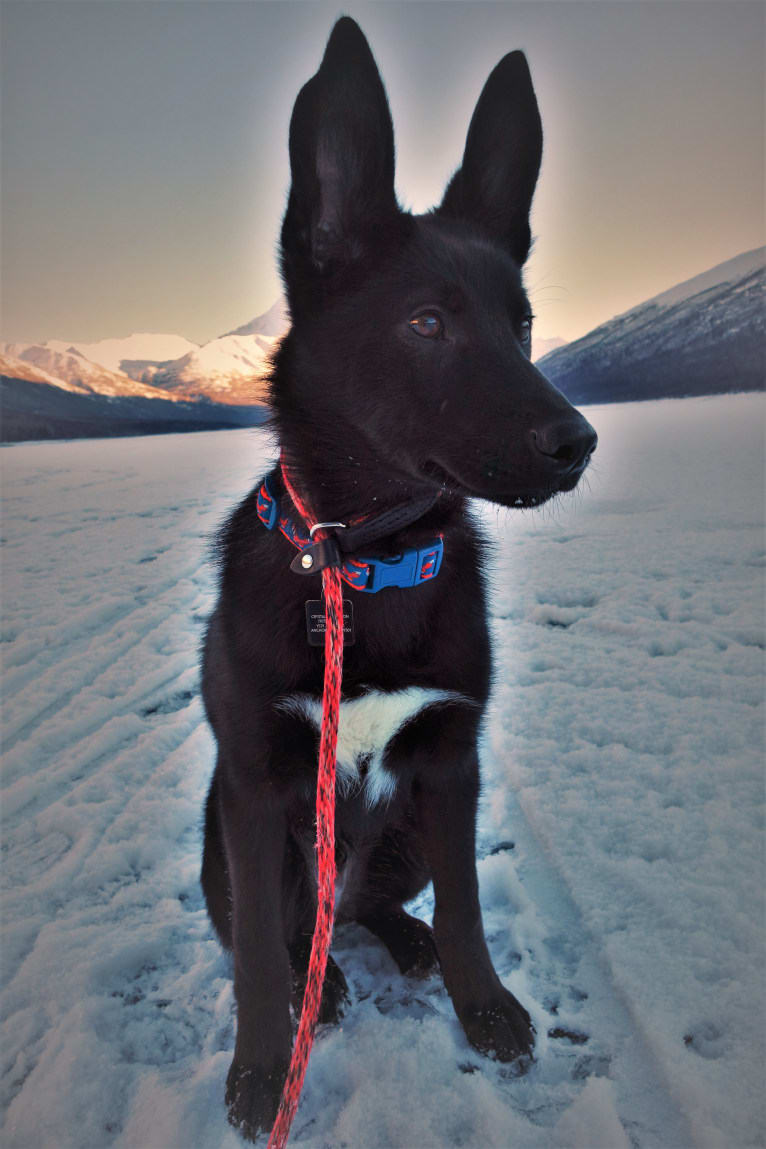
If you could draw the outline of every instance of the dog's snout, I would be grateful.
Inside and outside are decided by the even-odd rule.
[[[530,434],[535,450],[555,463],[557,470],[564,472],[573,471],[583,466],[594,452],[597,442],[597,434],[590,424],[581,415],[575,417],[569,416],[551,422],[531,431]]]

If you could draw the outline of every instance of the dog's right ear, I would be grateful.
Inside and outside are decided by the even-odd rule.
[[[288,288],[298,275],[328,275],[368,254],[380,240],[381,230],[399,214],[394,191],[394,146],[392,121],[385,91],[370,48],[359,26],[347,16],[335,23],[319,70],[300,90],[292,114],[289,143],[292,183],[282,230],[283,269]]]

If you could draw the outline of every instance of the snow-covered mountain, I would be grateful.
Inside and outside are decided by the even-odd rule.
[[[662,293],[602,325],[584,337],[548,354],[540,362],[541,371],[575,403],[592,403],[761,390],[766,384],[766,248],[759,248],[731,259]]]
[[[55,386],[69,392],[82,394],[83,390],[79,385],[65,381],[50,374],[41,367],[17,357],[0,352],[0,377]]]
[[[89,360],[116,372],[126,371],[122,363],[136,361],[162,363],[177,359],[197,349],[198,345],[182,336],[171,334],[149,333],[135,333],[123,338],[105,339],[95,342],[78,342],[69,344],[63,341],[47,340],[45,346],[58,351],[68,351],[72,348]]]
[[[680,284],[604,324],[580,339],[560,347],[561,340],[537,341],[535,358],[548,378],[575,402],[603,402],[763,389],[764,385],[764,349],[766,337],[766,251],[764,247],[741,255]],[[69,344],[56,340],[38,343],[0,343],[0,373],[8,379],[44,383],[68,392],[112,397],[213,403],[241,407],[266,404],[270,357],[290,324],[285,300],[279,299],[263,314],[231,332],[200,346],[179,335],[145,333],[88,343]]]
[[[73,346],[9,343],[0,345],[0,406],[2,410],[1,440],[96,437],[249,426],[263,422],[266,412],[262,402],[260,376],[267,351],[273,339],[252,336],[241,339],[217,340],[179,359],[175,377],[171,380],[166,369],[176,364],[153,365],[155,373],[160,369],[169,385],[166,389],[92,362]]]
[[[93,362],[73,346],[57,342],[53,343],[28,344],[24,343],[0,343],[0,353],[11,360],[20,361],[41,371],[46,378],[37,380],[58,386],[64,390],[85,394],[93,394],[112,397],[175,398],[144,382],[137,381],[122,373]],[[30,378],[29,374],[20,376],[11,363],[8,370],[3,370],[3,374],[16,378]]]
[[[155,398],[212,402],[241,406],[264,403],[266,395],[265,376],[269,366],[268,356],[278,341],[277,334],[259,333],[225,335],[200,346],[181,336],[138,334],[121,339],[108,339],[89,344],[72,344],[57,340],[34,343],[0,343],[0,353],[14,360],[2,374],[12,378],[30,379],[29,371],[32,366],[45,375],[35,381],[56,385],[68,391],[109,396]],[[279,300],[267,313],[248,326],[264,325],[270,331],[283,331],[283,306]],[[27,363],[27,369],[20,369],[18,363]]]
[[[762,271],[766,263],[766,247],[759,247],[728,260],[657,295],[650,302],[663,307],[675,305],[727,282],[731,283],[739,281],[753,273]]]
[[[240,327],[225,334],[238,336],[253,335],[263,335],[280,338],[286,333],[290,325],[290,319],[286,301],[280,297],[266,312]]]
[[[542,339],[536,338],[533,332],[532,343],[532,361],[537,362],[552,351],[564,346],[566,341],[559,337],[553,337]]]
[[[278,341],[276,337],[260,334],[237,335],[231,334],[217,338],[170,363],[165,364],[143,376],[169,395],[180,394],[192,398],[206,398],[219,403],[240,405],[266,402],[266,388],[265,377],[269,367],[269,355]]]

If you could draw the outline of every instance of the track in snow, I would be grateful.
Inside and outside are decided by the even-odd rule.
[[[750,1032],[727,1031],[713,1006],[689,1013],[685,993],[716,986],[714,966],[718,922],[749,947],[747,925],[732,926],[703,861],[689,861],[673,840],[673,817],[687,837],[707,825],[709,850],[737,834],[742,866],[752,865],[748,817],[726,818],[723,792],[751,793],[757,738],[739,713],[746,706],[758,720],[759,648],[757,514],[734,514],[728,505],[752,479],[752,453],[732,478],[731,498],[699,499],[699,528],[688,524],[696,484],[683,482],[672,498],[648,470],[627,485],[609,451],[591,492],[545,516],[481,512],[502,540],[492,597],[499,679],[483,746],[485,785],[479,831],[479,870],[486,931],[498,974],[531,1011],[538,1034],[537,1061],[526,1077],[481,1057],[466,1043],[440,982],[403,980],[385,951],[360,926],[339,929],[334,949],[354,998],[342,1027],[320,1031],[291,1142],[309,1148],[389,1146],[595,1147],[714,1146],[723,1126],[730,1146],[756,1143],[760,1117],[747,1068],[760,1052]],[[198,883],[201,808],[215,753],[199,699],[198,646],[215,591],[207,544],[223,514],[265,468],[269,445],[261,432],[226,432],[104,442],[27,445],[4,452],[6,497],[3,613],[5,773],[3,808],[3,1142],[9,1146],[232,1147],[242,1142],[226,1124],[222,1093],[234,1034],[230,970],[207,922]],[[693,725],[714,697],[725,701],[717,721],[726,776],[696,757]],[[663,456],[658,404],[593,411],[625,446],[625,419],[635,419]],[[758,996],[757,966],[723,954],[730,1006]],[[682,897],[690,897],[710,925],[687,951],[673,924],[683,915]],[[720,409],[704,402],[670,409],[720,435]],[[686,599],[681,597],[688,557],[706,544],[708,562]],[[724,877],[747,915],[751,891],[731,857]],[[757,398],[727,401],[740,430],[753,424]],[[730,572],[720,561],[730,529],[743,540]],[[673,556],[675,512],[683,509],[684,555]],[[429,890],[413,909],[427,919],[433,909]],[[719,593],[724,578],[734,579],[735,596]],[[660,680],[664,702],[649,694]]]

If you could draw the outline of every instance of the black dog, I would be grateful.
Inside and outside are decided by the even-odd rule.
[[[350,525],[335,532],[344,561],[356,536],[354,561],[344,568],[353,586],[372,579],[382,593],[349,588],[356,640],[345,651],[336,815],[339,876],[336,920],[360,922],[383,941],[403,973],[423,973],[437,963],[470,1044],[506,1062],[531,1053],[534,1032],[527,1012],[501,984],[491,964],[482,930],[475,863],[475,820],[479,782],[476,742],[492,678],[480,540],[465,501],[470,495],[510,507],[532,507],[576,486],[596,445],[593,428],[529,362],[531,318],[520,272],[530,248],[529,211],[541,159],[542,127],[525,57],[518,51],[505,56],[488,78],[470,125],[463,160],[437,209],[420,217],[401,211],[394,195],[394,137],[386,95],[366,40],[352,19],[342,18],[331,35],[320,69],[297,96],[290,129],[291,191],[281,234],[283,275],[293,324],[275,359],[270,395],[287,474],[320,521]],[[220,750],[208,800],[202,882],[211,919],[224,946],[232,949],[239,1028],[226,1090],[230,1119],[248,1138],[272,1126],[293,1043],[290,1004],[301,1005],[315,911],[314,800],[324,650],[307,642],[305,602],[321,598],[319,573],[302,576],[288,569],[307,531],[277,469],[234,512],[223,532],[221,594],[206,637],[203,698]],[[330,960],[321,1019],[337,1019],[347,997],[343,974]],[[402,909],[431,879],[435,895],[434,931]]]

